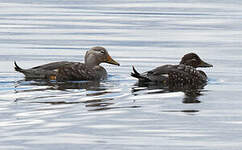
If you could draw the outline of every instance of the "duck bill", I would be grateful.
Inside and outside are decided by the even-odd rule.
[[[201,61],[201,63],[197,66],[200,67],[212,67],[214,66],[210,64],[203,61]]]
[[[120,64],[111,58],[112,57],[108,55],[108,56],[105,62],[111,64],[120,66]]]

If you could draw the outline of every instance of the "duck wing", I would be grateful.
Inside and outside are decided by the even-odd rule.
[[[74,63],[72,62],[62,61],[60,62],[55,62],[42,65],[38,66],[28,69],[24,69],[18,66],[16,62],[14,62],[15,67],[14,67],[16,71],[20,72],[24,74],[26,78],[35,79],[47,79],[49,76],[56,75],[57,70],[58,68]]]
[[[35,69],[50,70],[54,70],[64,66],[72,64],[74,62],[63,61],[59,61],[61,62],[55,62],[42,65],[31,68],[31,69]]]
[[[59,81],[72,81],[89,80],[100,80],[106,78],[107,74],[106,70],[102,67],[101,66],[89,67],[86,65],[82,63],[72,63],[70,64],[69,64],[59,68],[56,76],[56,80]]]
[[[132,76],[139,79],[139,81],[144,82],[162,82],[167,80],[170,72],[173,70],[175,70],[176,66],[174,65],[163,65],[165,66],[160,66],[152,70],[142,73],[138,73],[134,67],[133,68],[134,73],[131,73],[131,77]]]

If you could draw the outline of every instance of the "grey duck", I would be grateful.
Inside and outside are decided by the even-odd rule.
[[[55,62],[42,65],[28,69],[23,69],[18,66],[16,62],[14,62],[15,66],[15,70],[24,74],[27,79],[45,79],[61,81],[67,81],[88,80],[102,80],[106,78],[107,76],[107,72],[104,67],[100,66],[99,64],[104,62],[107,63],[117,65],[119,66],[120,64],[111,58],[106,49],[102,47],[97,47],[92,48],[86,52],[85,57],[85,63],[75,62],[62,61],[60,62]]]

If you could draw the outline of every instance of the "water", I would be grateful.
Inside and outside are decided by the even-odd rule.
[[[242,2],[237,0],[229,1],[168,1],[144,1],[140,0],[134,1],[83,1],[49,0],[38,1],[30,0],[0,0],[0,86],[0,149],[18,150],[49,149],[117,149],[121,150],[138,149],[205,150],[234,150],[241,149],[242,115],[241,89],[242,59],[241,44],[242,34]],[[24,75],[13,71],[13,61],[16,60],[21,67],[26,68],[50,62],[63,60],[72,61],[82,61],[86,50],[94,46],[102,46],[108,49],[111,56],[120,63],[120,67],[104,64],[103,65],[109,72],[109,79],[100,83],[86,82],[63,84],[29,81],[24,81]],[[208,85],[203,89],[190,94],[179,91],[170,92],[164,89],[141,87],[135,85],[137,80],[130,76],[131,66],[135,65],[138,70],[142,72],[163,64],[176,64],[184,54],[192,51],[197,53],[207,62],[213,64],[214,68],[204,69],[209,78]]]

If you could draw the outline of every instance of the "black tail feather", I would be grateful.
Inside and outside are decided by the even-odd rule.
[[[134,66],[132,66],[133,68],[133,73],[132,71],[131,76],[137,78],[141,81],[150,81],[150,79],[146,78],[148,77],[143,76],[136,70]]]
[[[131,76],[135,77],[136,78],[140,78],[140,76],[141,78],[140,73],[138,73],[134,66],[132,66],[133,70],[133,72],[131,72]]]
[[[17,61],[14,61],[14,65],[16,66],[13,68],[17,71],[22,72],[24,70],[18,66],[16,62]]]

